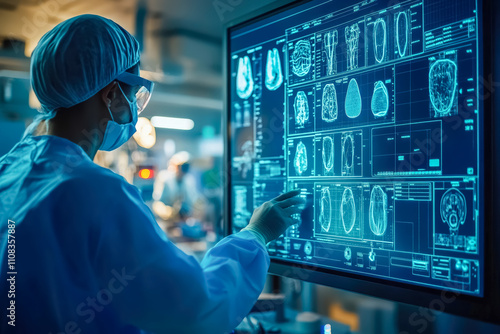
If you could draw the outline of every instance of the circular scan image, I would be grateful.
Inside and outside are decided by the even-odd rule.
[[[307,96],[304,91],[298,91],[295,97],[293,106],[294,110],[295,118],[295,125],[302,128],[309,119],[309,106]]]
[[[282,73],[280,57],[279,52],[277,48],[273,48],[272,50],[268,50],[266,65],[266,70],[265,85],[268,90],[273,91],[277,90],[281,86],[283,82],[283,73]]]
[[[334,163],[334,148],[333,141],[332,137],[328,136],[324,136],[322,140],[322,155],[323,165],[325,172],[325,173],[329,173],[332,171]]]
[[[254,89],[254,82],[252,72],[252,65],[249,56],[243,56],[245,57],[239,58],[239,62],[237,71],[236,82],[236,92],[239,97],[243,99],[247,99],[251,96]]]
[[[442,220],[449,225],[450,230],[450,234],[454,235],[458,233],[459,226],[464,224],[465,222],[467,210],[466,199],[462,192],[455,188],[450,188],[452,189],[447,190],[441,199],[440,206],[440,212]]]
[[[358,117],[361,113],[362,109],[362,101],[359,87],[356,79],[351,79],[349,83],[346,95],[345,102],[345,111],[348,118],[354,118]]]
[[[346,176],[353,175],[354,173],[354,139],[352,133],[347,133],[343,135],[342,142],[342,174]]]
[[[306,147],[302,141],[300,141],[297,146],[294,161],[294,167],[297,175],[301,175],[305,172],[307,171],[308,167],[307,152]]]
[[[312,56],[311,45],[308,40],[301,40],[296,43],[290,60],[292,65],[292,71],[296,76],[302,77],[308,74],[310,70],[312,63]]]
[[[323,90],[322,99],[322,120],[328,123],[334,122],[338,116],[338,111],[337,94],[335,86],[333,83],[325,85]]]
[[[320,209],[319,221],[321,225],[322,230],[326,232],[330,231],[331,221],[332,217],[331,196],[329,188],[325,187],[327,188],[323,188],[321,192]]]
[[[370,198],[369,213],[369,225],[371,230],[376,236],[380,236],[384,235],[387,229],[388,214],[387,213],[387,196],[381,187],[377,185],[372,189]]]
[[[400,12],[397,17],[396,27],[397,45],[397,46],[399,57],[403,57],[406,55],[408,47],[408,20],[407,13],[405,12]]]
[[[457,74],[457,64],[451,60],[445,59],[440,59],[431,66],[429,73],[429,92],[431,103],[435,112],[435,117],[442,116],[449,116],[452,109],[456,98]]]
[[[372,112],[375,117],[382,117],[386,116],[389,109],[389,94],[386,86],[382,81],[378,81],[375,85],[371,103],[371,108]]]
[[[375,58],[378,63],[381,63],[385,58],[385,53],[387,40],[386,23],[382,18],[376,20],[374,27],[374,37],[373,35],[374,42]]]
[[[356,207],[353,193],[351,188],[346,187],[343,192],[340,211],[341,211],[341,217],[345,233],[348,234],[353,230],[356,220]]]

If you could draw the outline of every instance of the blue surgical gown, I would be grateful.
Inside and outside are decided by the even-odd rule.
[[[36,136],[23,139],[6,155],[0,158],[0,274],[1,332],[32,333],[211,333],[218,334],[230,332],[247,314],[263,288],[269,261],[265,248],[250,232],[245,231],[225,238],[209,251],[200,263],[180,250],[167,239],[135,187],[129,184],[120,176],[93,163],[81,147],[65,139],[53,136]],[[15,251],[15,284],[11,285],[8,264],[8,220],[14,221]],[[15,301],[15,328],[10,326],[6,310],[11,300]],[[6,298],[13,288],[16,297]]]

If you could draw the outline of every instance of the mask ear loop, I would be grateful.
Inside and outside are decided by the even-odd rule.
[[[123,97],[127,102],[129,106],[130,115],[131,117],[131,121],[137,120],[138,116],[138,109],[137,104],[137,100],[134,96],[134,101],[131,102],[125,94],[122,88],[121,87],[120,82],[116,82],[118,83],[118,86]],[[135,114],[135,118],[134,116]]]
[[[106,106],[110,115],[111,119],[111,121],[116,122],[114,119],[113,114],[110,108],[110,106]]]
[[[116,122],[114,118],[113,113],[111,110],[111,106],[112,104],[108,105],[110,106],[106,105],[107,108],[112,121],[118,124],[118,122]],[[117,81],[116,81],[120,91],[121,92],[124,99],[128,102],[128,100],[123,91],[121,87],[119,82]],[[130,109],[130,113],[131,113],[133,112]],[[132,114],[131,115],[132,118]]]

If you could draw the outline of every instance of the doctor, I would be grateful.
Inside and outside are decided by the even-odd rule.
[[[266,243],[278,237],[293,221],[291,216],[299,212],[302,203],[297,191],[284,194],[258,208],[254,213],[248,226],[241,232],[225,238],[207,253],[201,264],[168,241],[135,187],[116,174],[93,163],[97,150],[114,150],[127,141],[134,132],[138,114],[145,108],[154,85],[139,76],[139,45],[133,36],[111,20],[92,15],[83,15],[65,21],[43,36],[33,52],[31,60],[31,81],[33,89],[42,106],[42,113],[27,130],[25,137],[6,155],[0,158],[0,306],[0,333],[139,333],[143,331],[159,333],[226,333],[232,330],[247,314],[263,288],[269,261],[265,248]]]

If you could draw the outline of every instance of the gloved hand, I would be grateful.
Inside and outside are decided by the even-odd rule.
[[[305,203],[304,199],[300,197],[300,190],[294,190],[283,194],[263,204],[255,210],[247,227],[243,229],[252,232],[265,244],[277,238],[284,233],[287,228],[295,223],[291,216],[301,212]]]

